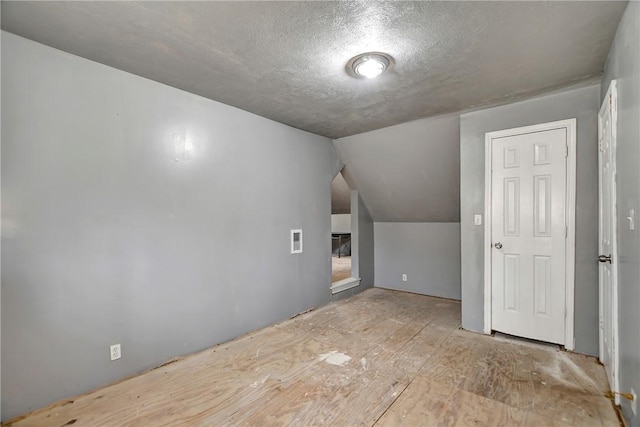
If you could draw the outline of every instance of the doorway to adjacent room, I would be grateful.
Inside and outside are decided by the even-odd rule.
[[[342,173],[338,173],[331,184],[332,198],[331,235],[332,261],[332,284],[352,277],[351,248],[351,217],[350,196],[351,190],[343,177]]]

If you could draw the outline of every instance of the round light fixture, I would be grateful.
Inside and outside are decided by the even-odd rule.
[[[359,54],[348,61],[346,68],[348,73],[354,77],[361,78],[374,78],[380,75],[391,67],[394,63],[393,58],[387,54],[379,52],[369,52],[367,53]]]

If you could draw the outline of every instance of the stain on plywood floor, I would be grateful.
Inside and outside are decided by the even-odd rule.
[[[592,358],[547,347],[526,345],[467,332],[460,330],[460,303],[453,301],[375,288],[357,295],[160,367],[138,376],[33,413],[14,422],[13,426],[60,426],[73,422],[74,426],[244,425],[419,426],[519,425],[528,426],[619,426],[618,420],[610,401],[604,397],[608,383],[603,368]]]

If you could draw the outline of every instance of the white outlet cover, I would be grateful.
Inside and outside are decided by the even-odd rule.
[[[474,225],[477,226],[482,225],[482,215],[480,214],[474,214]]]
[[[110,346],[110,360],[113,361],[121,358],[121,345],[119,344],[115,344]]]
[[[407,279],[407,274],[402,274],[402,281],[405,281],[406,283]]]

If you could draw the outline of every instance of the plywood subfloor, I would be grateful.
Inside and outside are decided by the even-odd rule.
[[[336,256],[332,256],[332,283],[351,277],[351,256],[343,256],[339,258]]]
[[[371,289],[352,298],[335,303],[150,371],[141,375],[36,412],[12,424],[16,426],[165,426],[194,425],[219,426],[234,425],[429,426],[518,426],[618,426],[618,421],[610,401],[602,396],[607,388],[604,370],[594,359],[544,346],[489,337],[460,330],[460,306],[458,302],[381,289]]]

